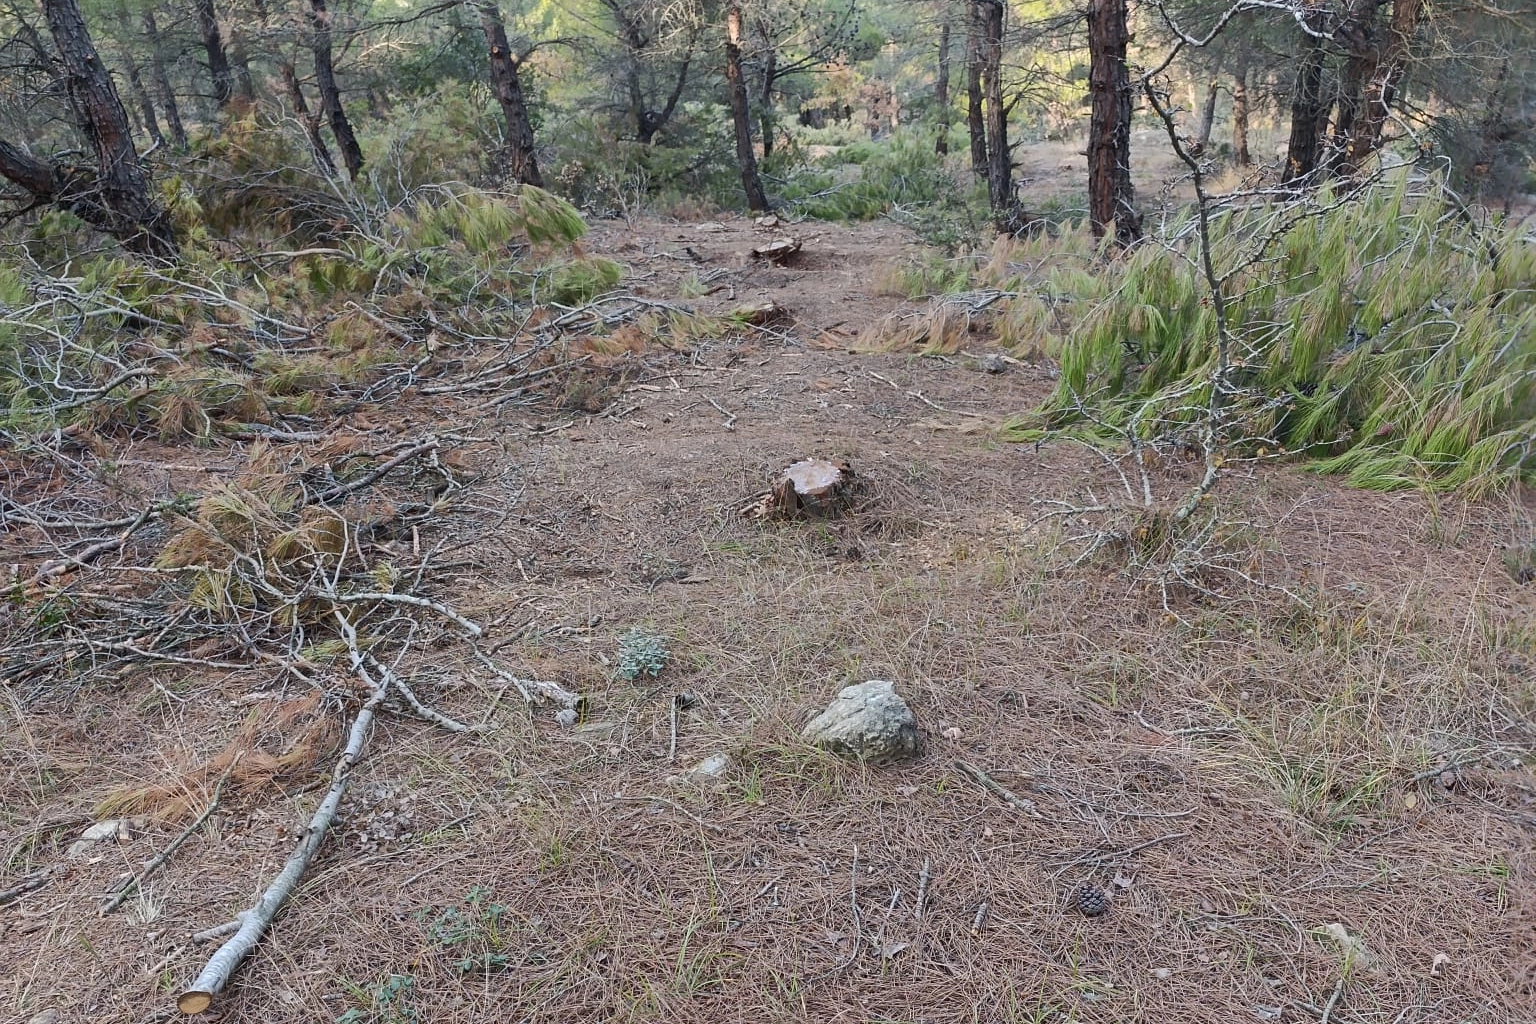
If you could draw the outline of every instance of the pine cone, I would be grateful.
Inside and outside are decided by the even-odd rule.
[[[1109,908],[1109,896],[1104,890],[1087,881],[1083,881],[1075,889],[1073,895],[1073,905],[1085,916],[1094,917],[1099,916],[1107,912]]]

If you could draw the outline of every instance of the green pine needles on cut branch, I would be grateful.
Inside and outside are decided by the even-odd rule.
[[[1419,486],[1483,493],[1536,472],[1536,248],[1503,229],[1474,226],[1438,182],[1406,176],[1340,198],[1326,193],[1280,206],[1213,196],[1209,234],[1211,264],[1225,299],[1220,318],[1198,261],[1195,224],[1187,219],[1165,227],[1162,246],[1146,245],[1110,269],[1095,306],[1057,341],[1062,373],[1057,393],[1017,435],[1022,438],[1058,430],[1108,438],[1135,423],[1143,442],[1196,445],[1205,426],[1216,425],[1228,457],[1295,456],[1356,486],[1383,490]],[[1231,390],[1219,423],[1213,422],[1210,390],[1219,379]],[[1219,330],[1230,337],[1229,363],[1217,374]]]

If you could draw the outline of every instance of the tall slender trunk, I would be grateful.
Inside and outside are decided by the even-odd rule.
[[[185,149],[189,143],[173,90],[165,66],[162,43],[157,24],[152,13],[146,10],[143,15],[143,29],[149,45],[150,75],[166,119],[166,126],[172,142],[177,148]]]
[[[767,158],[773,151],[775,128],[773,105],[774,90],[777,78],[777,54],[770,30],[765,23],[759,22],[758,29],[764,57],[758,112],[759,130],[763,158]]]
[[[951,27],[947,10],[940,29],[937,76],[935,90],[935,102],[938,109],[938,130],[935,146],[935,152],[943,156],[949,152],[949,135],[952,113],[949,94],[951,66],[950,45]]]
[[[1413,38],[1423,17],[1425,0],[1394,0],[1385,42],[1380,48],[1377,60],[1368,77],[1363,92],[1360,112],[1356,120],[1341,173],[1356,175],[1363,161],[1380,147],[1384,127],[1406,68]]]
[[[1213,79],[1209,81],[1201,110],[1201,114],[1192,151],[1197,156],[1208,148],[1214,125],[1215,112],[1219,94],[1219,83]]]
[[[356,181],[363,163],[363,155],[342,104],[334,71],[331,32],[331,19],[324,0],[309,0],[314,31],[312,41],[317,84],[320,94],[322,108],[331,127],[350,179]]]
[[[256,96],[253,77],[243,31],[236,27],[230,30],[229,58],[234,70],[235,95],[248,105],[254,105]]]
[[[131,96],[138,109],[145,130],[155,146],[164,145],[165,140],[160,128],[153,100],[145,86],[140,66],[133,53],[132,46],[133,33],[126,4],[119,0],[115,11],[122,41],[120,51]]]
[[[1011,171],[1011,148],[1008,141],[1007,110],[1003,100],[1002,65],[1004,18],[1006,10],[1006,0],[982,0],[983,25],[982,68],[982,87],[986,126],[987,176],[990,206],[995,225],[1000,232],[1012,232],[1015,227],[1017,201],[1013,193]]]
[[[75,0],[44,0],[43,8],[78,125],[95,153],[96,165],[90,181],[81,181],[75,169],[45,163],[7,146],[0,156],[0,172],[33,193],[39,200],[66,205],[118,240],[129,252],[163,261],[173,261],[180,251],[173,223],[158,201],[131,138],[127,114],[92,41]]]
[[[520,59],[512,52],[499,6],[494,0],[480,0],[477,7],[488,50],[490,73],[494,91],[506,121],[506,153],[509,173],[518,183],[541,186],[542,180],[536,158],[534,135],[519,75]]]
[[[688,80],[692,60],[694,55],[695,39],[690,37],[688,48],[677,70],[672,89],[667,98],[661,111],[644,110],[641,117],[639,139],[644,144],[651,144],[657,132],[669,122],[677,107]]]
[[[213,83],[214,97],[220,110],[228,105],[233,95],[232,77],[213,0],[195,0],[194,8]]]
[[[1348,0],[1339,23],[1333,32],[1333,38],[1348,51],[1336,93],[1336,113],[1319,158],[1326,174],[1339,173],[1347,161],[1347,151],[1360,108],[1366,83],[1377,60],[1376,25],[1377,11],[1383,0]]]
[[[1291,104],[1291,125],[1287,151],[1286,165],[1282,173],[1282,183],[1297,183],[1311,178],[1319,168],[1322,130],[1329,106],[1323,96],[1323,73],[1326,54],[1322,40],[1308,31],[1304,35],[1305,51],[1293,85]],[[1306,15],[1306,23],[1316,31],[1322,24],[1322,8],[1313,5]]]
[[[1234,159],[1237,165],[1245,167],[1250,166],[1252,162],[1249,147],[1248,135],[1249,127],[1248,119],[1249,113],[1247,87],[1248,67],[1241,67],[1234,73],[1233,84],[1233,103],[1232,126]]]
[[[760,179],[752,139],[748,93],[742,66],[742,12],[739,4],[732,3],[726,7],[726,36],[725,47],[726,77],[735,138],[737,158],[749,209],[753,212],[767,212],[770,208]]]
[[[317,165],[328,175],[336,173],[336,165],[320,131],[321,115],[310,111],[292,61],[285,58],[279,61],[279,69],[286,93],[297,118],[303,127]]]
[[[983,41],[984,37],[982,7],[983,0],[968,0],[967,15],[967,51],[966,74],[967,116],[972,171],[976,178],[987,177],[988,158],[983,103],[982,83]]]
[[[1104,237],[1112,223],[1117,244],[1127,247],[1141,238],[1140,217],[1136,210],[1129,163],[1132,98],[1126,55],[1129,38],[1126,0],[1090,0],[1087,17],[1090,54],[1089,82],[1092,102],[1089,143],[1089,202],[1091,227],[1096,237]]]
[[[138,106],[145,129],[153,144],[158,147],[164,144],[165,140],[160,128],[154,104],[144,84],[138,63],[124,50],[125,73],[129,84],[130,93]]]

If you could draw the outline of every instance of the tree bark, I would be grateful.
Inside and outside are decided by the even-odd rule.
[[[950,44],[951,27],[947,11],[940,29],[937,76],[935,90],[935,102],[938,109],[938,130],[935,146],[936,154],[945,155],[949,153],[949,133],[951,121],[951,109],[949,92],[951,67]]]
[[[295,115],[302,125],[317,164],[325,174],[330,175],[336,173],[336,165],[320,130],[320,114],[311,112],[305,98],[292,61],[285,58],[278,63],[286,94],[294,109]]]
[[[534,135],[519,75],[521,59],[512,52],[499,6],[494,0],[482,0],[477,5],[482,28],[488,49],[490,74],[494,91],[506,121],[506,156],[509,173],[514,180],[522,184],[542,186],[542,178],[537,164]]]
[[[1282,183],[1291,184],[1306,181],[1314,176],[1320,165],[1322,129],[1329,106],[1322,93],[1324,63],[1326,54],[1322,40],[1308,31],[1305,35],[1305,51],[1293,88],[1291,103],[1291,125],[1287,151],[1286,165],[1282,173]],[[1306,23],[1316,31],[1323,21],[1321,8],[1313,6],[1306,14]]]
[[[36,204],[52,204],[69,210],[114,238],[131,253],[161,261],[173,261],[180,252],[173,223],[154,195],[150,180],[132,143],[127,114],[92,41],[75,0],[44,0],[43,11],[59,58],[57,66],[64,80],[78,127],[90,144],[97,160],[94,170],[40,160],[0,140],[0,174],[27,191]]]
[[[1212,79],[1208,84],[1201,111],[1201,115],[1197,128],[1196,137],[1191,151],[1193,155],[1200,155],[1208,148],[1214,125],[1214,119],[1219,93],[1218,81]]]
[[[768,212],[770,208],[760,179],[751,133],[751,121],[747,89],[742,64],[742,13],[740,5],[733,3],[726,7],[726,36],[725,47],[726,77],[735,138],[737,158],[749,210],[756,213]]]
[[[363,155],[342,104],[334,72],[331,33],[331,19],[324,0],[309,0],[314,30],[312,42],[317,84],[320,94],[322,108],[331,127],[350,179],[356,181],[363,163]]]
[[[1249,127],[1248,120],[1247,67],[1241,67],[1234,73],[1233,86],[1233,122],[1232,126],[1234,159],[1238,166],[1246,167],[1252,164],[1249,148],[1248,135]]]
[[[154,145],[159,146],[164,144],[164,137],[160,129],[153,101],[145,87],[139,66],[129,50],[125,45],[122,51],[125,74],[129,84],[129,90],[138,108],[146,131]]]
[[[761,88],[759,94],[758,119],[762,150],[762,156],[766,159],[773,152],[775,125],[772,103],[778,72],[777,55],[771,33],[766,23],[759,22],[758,30],[764,53]]]
[[[967,116],[972,171],[975,177],[984,179],[987,175],[988,161],[986,131],[983,108],[982,73],[984,28],[983,30],[982,0],[969,0],[967,10],[967,51],[966,74]]]
[[[234,69],[235,95],[249,106],[253,106],[256,98],[254,83],[247,49],[242,31],[237,26],[230,31],[229,57]]]
[[[146,10],[143,15],[144,32],[149,45],[151,78],[165,115],[166,123],[173,144],[180,149],[185,149],[189,143],[173,90],[165,66],[162,43],[157,24],[152,13]]]
[[[207,57],[210,74],[212,78],[215,99],[220,110],[227,106],[233,95],[232,76],[220,30],[214,0],[195,0],[194,7],[200,34]]]
[[[1396,97],[1397,90],[1405,71],[1413,37],[1423,17],[1424,0],[1394,0],[1392,12],[1386,39],[1366,80],[1360,106],[1340,173],[1351,176],[1358,174],[1362,162],[1380,147],[1384,127]]]
[[[1006,9],[1006,0],[982,0],[982,87],[986,129],[987,177],[990,206],[996,228],[1001,232],[1012,233],[1016,228],[1017,203],[1013,191],[1011,172],[1011,148],[1008,141],[1007,124],[1007,109],[1003,101],[1002,64],[1004,20]]]
[[[1129,38],[1126,0],[1090,0],[1087,17],[1090,57],[1091,122],[1088,147],[1090,223],[1095,237],[1103,237],[1113,224],[1116,243],[1123,247],[1135,243],[1141,236],[1141,220],[1136,210],[1129,163],[1131,106],[1131,90],[1126,55]]]

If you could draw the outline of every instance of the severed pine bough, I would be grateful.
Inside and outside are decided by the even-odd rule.
[[[477,438],[430,436],[318,467],[293,457],[257,459],[247,472],[201,496],[151,505],[130,516],[65,517],[59,509],[11,506],[10,517],[37,531],[78,526],[110,532],[106,540],[75,547],[59,542],[61,568],[17,577],[21,608],[37,620],[0,639],[0,672],[24,701],[65,695],[91,671],[166,665],[266,672],[322,690],[328,662],[346,670],[365,687],[325,792],[287,861],[253,906],[203,935],[231,933],[176,1001],[183,1013],[208,1011],[286,904],[325,839],[380,711],[409,714],[456,734],[478,730],[430,706],[411,685],[403,661],[442,630],[460,639],[467,654],[527,701],[575,711],[581,698],[555,682],[523,678],[500,665],[476,645],[485,629],[443,601],[425,593],[439,548],[417,551],[421,533],[439,525],[449,510],[444,496],[461,487],[448,454]],[[403,544],[387,538],[409,536],[417,564],[400,566]],[[142,874],[104,900],[103,914],[116,907]],[[70,617],[43,628],[58,601],[69,602]],[[191,829],[143,870],[145,875],[161,867]],[[412,503],[402,492],[423,485],[434,500]],[[392,487],[388,501],[375,491]]]

